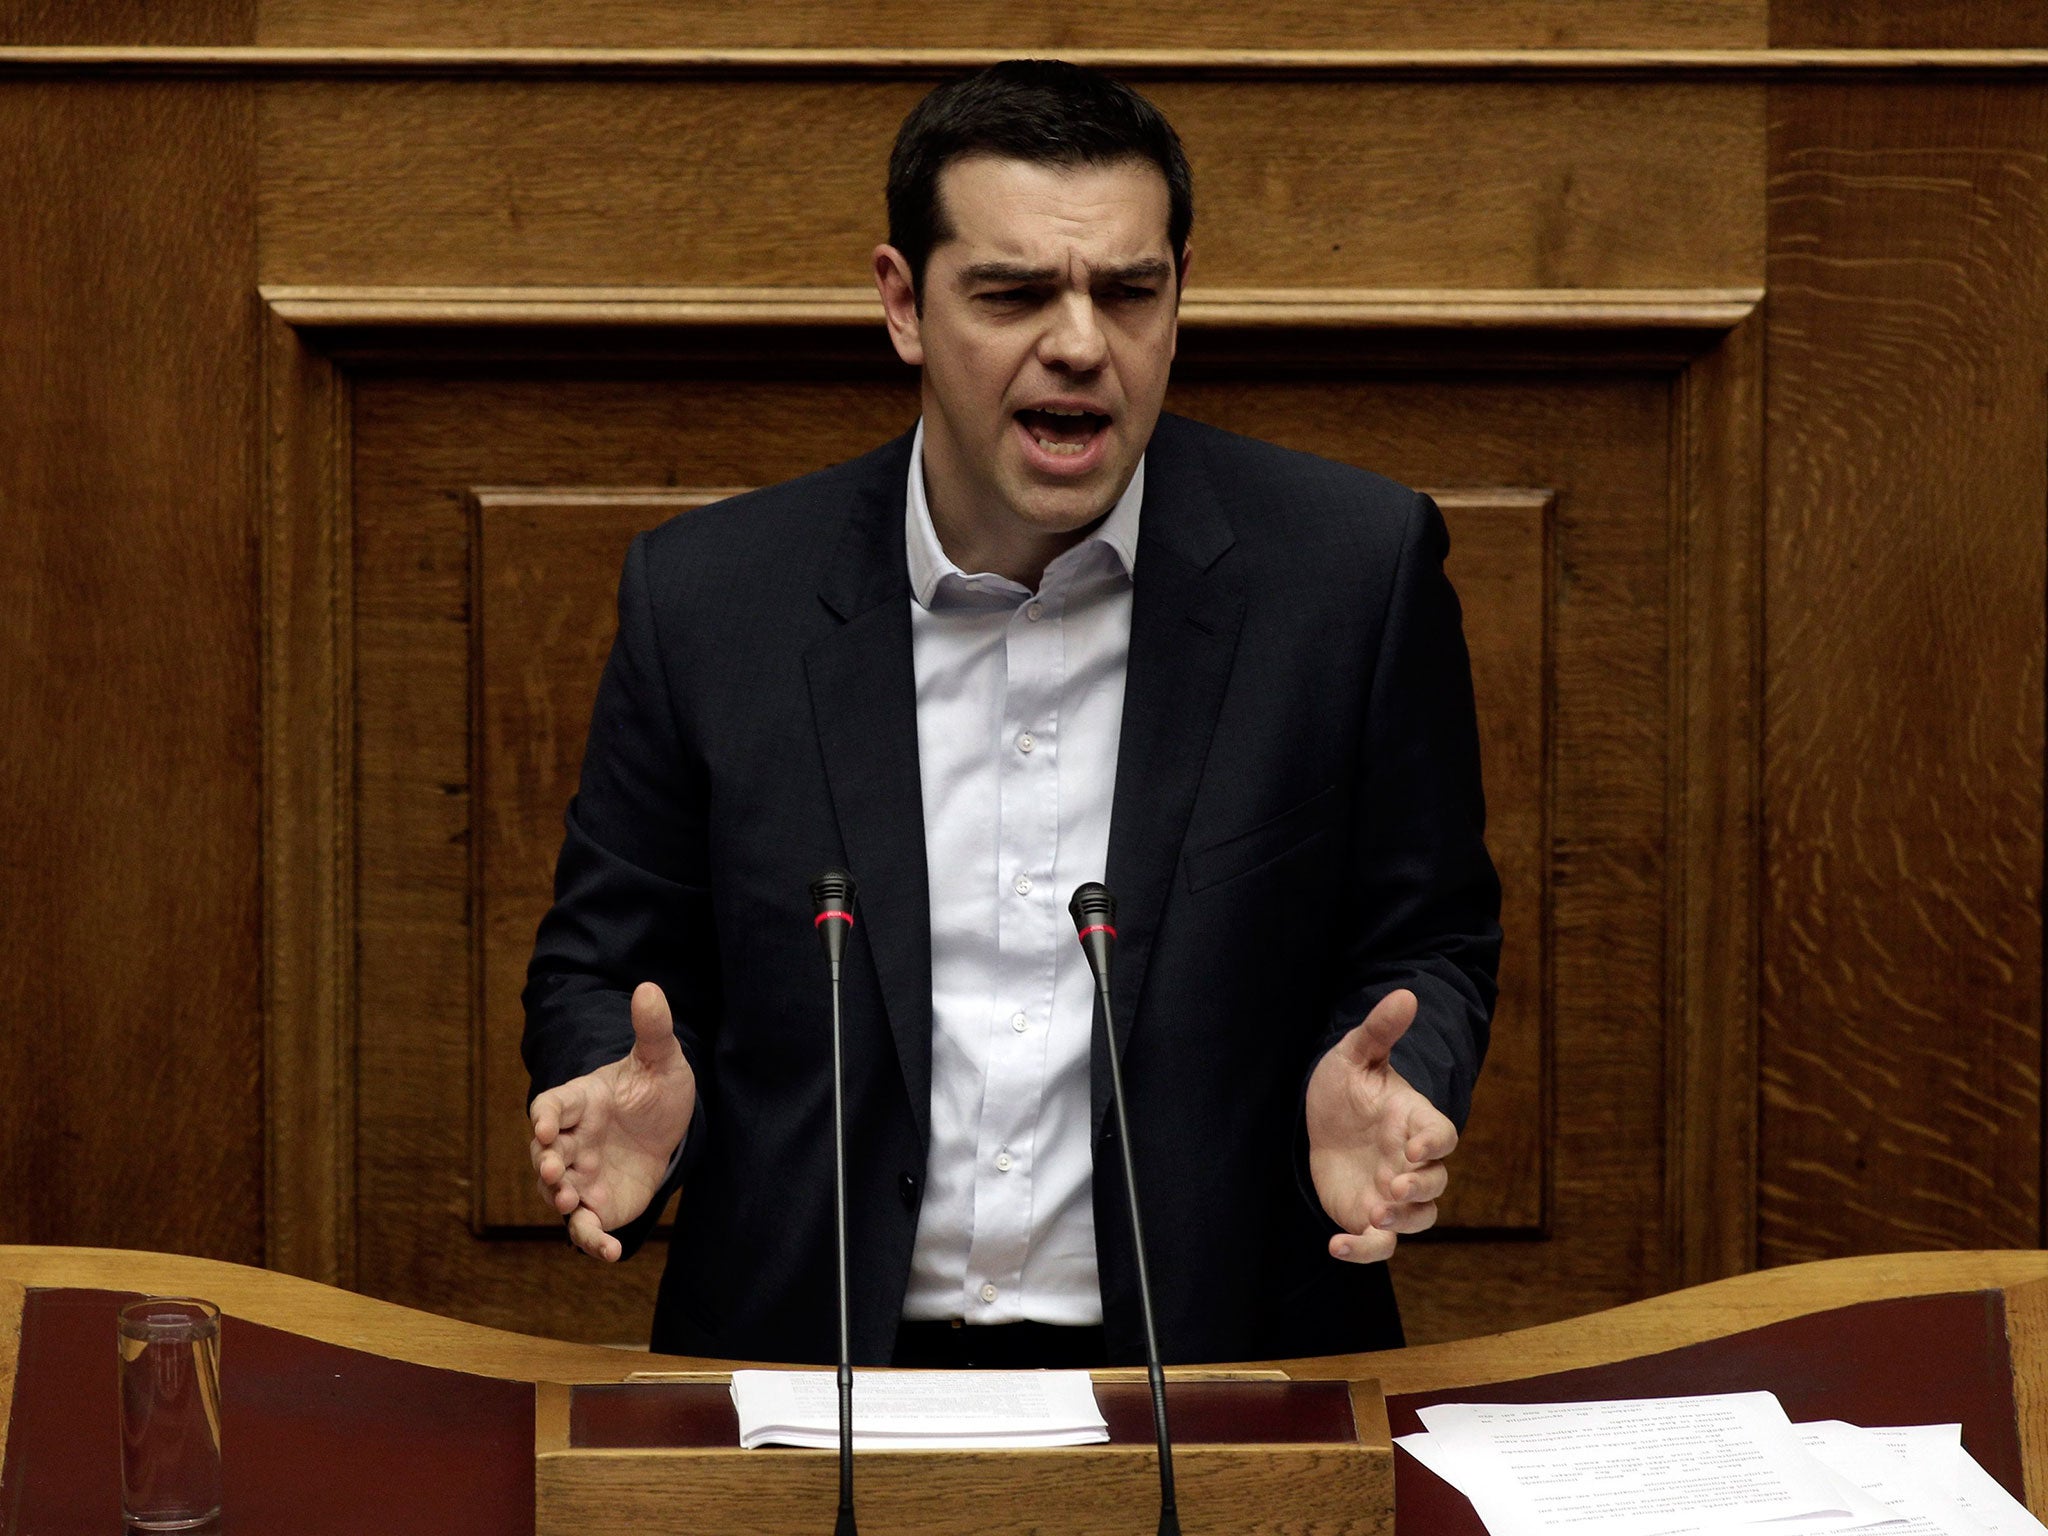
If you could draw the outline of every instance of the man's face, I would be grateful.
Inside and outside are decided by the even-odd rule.
[[[1167,237],[1169,202],[1165,177],[1147,161],[1063,168],[979,155],[948,164],[938,187],[952,236],[930,252],[920,313],[910,301],[907,270],[891,247],[878,250],[876,263],[895,344],[905,361],[922,366],[927,481],[938,511],[1000,544],[1077,532],[1107,512],[1125,488],[1155,426],[1176,344],[1179,283]],[[965,503],[940,510],[942,495]]]

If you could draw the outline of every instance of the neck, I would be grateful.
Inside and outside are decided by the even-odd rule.
[[[948,559],[963,572],[992,572],[1035,592],[1040,587],[1046,567],[1060,554],[1084,541],[1101,521],[1101,517],[1078,529],[1043,535],[1027,529],[997,531],[972,518],[961,519],[952,514],[958,503],[944,496],[927,480],[927,498],[935,531]]]
[[[926,432],[923,468],[926,499],[935,533],[948,559],[964,573],[992,572],[1035,592],[1039,588],[1047,565],[1060,554],[1084,541],[1107,515],[1109,508],[1079,528],[1064,530],[1035,529],[992,500],[951,464],[941,446],[935,453],[934,437]]]

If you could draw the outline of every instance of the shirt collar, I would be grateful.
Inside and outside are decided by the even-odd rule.
[[[931,517],[923,472],[924,425],[920,417],[914,436],[907,479],[906,510],[906,559],[913,595],[920,606],[930,610],[941,580],[951,575],[967,582],[1001,582],[1014,588],[1015,584],[985,572],[974,576],[961,571],[944,551]],[[1126,488],[1108,515],[1081,544],[1057,557],[1048,570],[1070,564],[1093,544],[1106,545],[1127,578],[1134,576],[1139,522],[1145,484],[1145,463],[1142,455]]]

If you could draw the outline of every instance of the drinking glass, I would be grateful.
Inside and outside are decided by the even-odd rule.
[[[196,1299],[149,1297],[121,1308],[118,1331],[119,1356],[122,1499],[124,1517],[131,1526],[150,1531],[190,1529],[216,1518],[221,1507],[220,1312],[213,1303]]]

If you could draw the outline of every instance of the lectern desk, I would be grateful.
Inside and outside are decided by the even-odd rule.
[[[716,1374],[729,1366],[534,1339],[434,1317],[283,1275],[191,1258],[115,1251],[0,1247],[0,1531],[45,1536],[116,1531],[112,1316],[120,1293],[204,1294],[228,1314],[224,1350],[226,1529],[235,1535],[550,1533],[571,1506],[547,1503],[549,1488],[575,1484],[607,1511],[632,1510],[635,1529],[825,1531],[834,1505],[830,1452],[722,1450]],[[2039,1513],[2048,1502],[2048,1254],[2030,1251],[1898,1256],[1835,1261],[1740,1277],[1561,1324],[1409,1351],[1245,1366],[1268,1407],[1232,1408],[1231,1385],[1176,1381],[1193,1464],[1209,1463],[1201,1497],[1184,1474],[1182,1512],[1186,1531],[1317,1530],[1451,1536],[1479,1530],[1465,1502],[1399,1452],[1392,1489],[1361,1507],[1304,1521],[1309,1503],[1287,1492],[1343,1475],[1346,1437],[1355,1474],[1430,1400],[1616,1396],[1765,1387],[1778,1392],[1795,1418],[1834,1416],[1870,1423],[1960,1419],[1970,1450]],[[1047,1510],[1104,1482],[1133,1531],[1148,1531],[1152,1470],[1136,1414],[1129,1446],[1032,1453],[1030,1477],[985,1467],[919,1517],[918,1530],[974,1532],[1047,1529]],[[654,1398],[594,1388],[650,1369],[684,1375],[666,1390],[693,1389],[698,1429],[621,1426]],[[892,1479],[911,1484],[905,1461],[863,1456],[859,1481],[871,1530],[902,1533],[883,1519]],[[1253,1424],[1233,1441],[1214,1425],[1216,1410],[1261,1415],[1292,1395],[1299,1419],[1288,1439]],[[687,1507],[706,1476],[762,1480],[719,1505],[715,1527]],[[821,1467],[819,1511],[766,1494],[806,1483],[811,1459]],[[1251,1497],[1253,1460],[1304,1459]],[[1112,1382],[1103,1391],[1113,1425],[1136,1390]],[[1308,1386],[1374,1381],[1385,1390]]]

